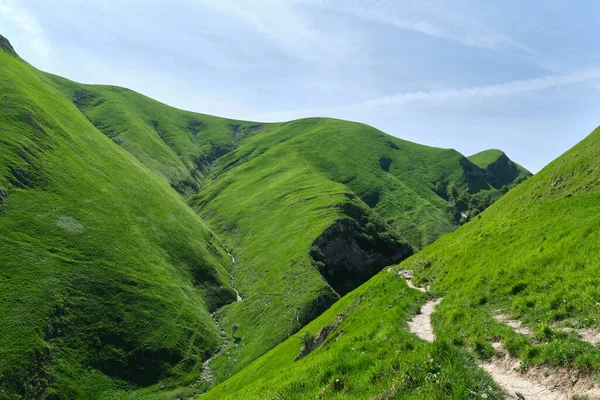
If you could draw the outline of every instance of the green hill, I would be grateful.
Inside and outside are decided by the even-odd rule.
[[[168,184],[100,132],[71,104],[45,83],[34,69],[10,52],[0,51],[0,242],[0,398],[91,398],[104,392],[154,384],[163,377],[179,376],[174,385],[194,383],[202,368],[202,362],[220,346],[220,333],[208,313],[235,299],[227,271],[230,261],[219,240]]]
[[[193,396],[239,371],[301,329],[338,300],[390,264],[395,264],[474,217],[503,195],[492,175],[454,150],[432,148],[397,139],[364,124],[321,118],[269,124],[231,120],[174,109],[127,89],[75,83],[34,69],[16,55],[9,43],[0,36],[0,131],[0,287],[2,312],[0,338],[0,396],[32,398],[168,398]],[[445,351],[451,364],[467,362],[464,373],[468,381],[481,375],[465,353],[446,346],[437,350],[424,346],[422,351]],[[411,295],[397,304],[414,308],[421,299]],[[388,302],[387,296],[372,301]],[[403,281],[393,282],[404,290]]]
[[[159,176],[165,179],[178,191],[183,194],[197,193],[203,183],[204,178],[215,160],[233,149],[245,138],[258,132],[268,125],[226,119],[174,109],[133,91],[119,87],[98,85],[82,85],[54,75],[40,74],[41,78],[54,87],[78,108],[96,128],[135,157]]]
[[[494,356],[500,343],[524,370],[533,365],[546,365],[580,379],[597,374],[600,368],[600,350],[580,336],[584,331],[599,332],[600,322],[597,308],[600,301],[598,270],[598,206],[600,202],[600,173],[596,157],[600,149],[600,133],[599,129],[526,182],[518,186],[468,224],[444,236],[395,268],[383,271],[362,286],[350,293],[299,333],[208,393],[207,398],[251,399],[256,398],[365,398],[506,398],[476,364]],[[406,323],[428,296],[444,297],[433,318],[437,340],[431,345],[408,333]],[[432,286],[429,295],[408,288],[396,271],[412,268],[417,274],[416,284]],[[296,360],[304,343],[315,343],[319,337],[326,340],[303,359]],[[501,315],[521,323],[524,330],[519,331],[502,322]]]
[[[394,138],[365,125],[329,119],[307,119],[270,127],[216,162],[209,184],[193,199],[199,212],[235,249],[239,265],[234,273],[238,287],[248,300],[225,307],[219,317],[230,332],[235,324],[240,343],[231,340],[228,354],[217,358],[213,363],[223,377],[235,372],[297,330],[332,304],[337,297],[356,287],[387,265],[409,254],[399,246],[398,252],[378,261],[360,251],[379,248],[388,249],[395,243],[405,241],[417,249],[458,226],[457,206],[468,212],[469,205],[491,202],[501,194],[483,180],[483,172],[455,151],[426,147]],[[327,229],[339,219],[350,219],[350,226],[328,233]],[[445,199],[435,192],[437,186],[450,194]],[[335,244],[335,236],[343,237]]]

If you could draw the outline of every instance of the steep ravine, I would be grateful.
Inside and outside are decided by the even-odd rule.
[[[212,386],[214,382],[214,378],[212,370],[210,367],[210,362],[215,358],[220,355],[227,346],[229,342],[226,331],[221,326],[215,315],[217,314],[218,310],[209,315],[219,330],[222,340],[222,344],[216,352],[209,358],[203,362],[203,369],[199,381],[209,382]],[[236,265],[236,261],[229,248],[225,248],[231,260],[231,268],[229,272],[231,285],[236,295],[236,301],[243,301],[243,299],[239,293],[235,285],[235,279],[232,274],[233,271]]]

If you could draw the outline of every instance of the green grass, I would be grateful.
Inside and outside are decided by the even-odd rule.
[[[79,111],[39,78],[39,74],[26,63],[6,52],[0,51],[0,274],[0,398],[14,398],[19,394],[27,398],[94,398],[113,391],[151,384],[162,378],[169,387],[194,383],[201,369],[201,362],[220,345],[220,336],[208,313],[234,298],[226,270],[230,263],[218,239],[167,183],[93,127]]]
[[[493,149],[488,149],[490,150],[485,150],[473,155],[469,156],[468,159],[472,162],[478,166],[483,169],[487,169],[489,165],[493,164],[495,162],[505,154],[501,150]]]
[[[112,86],[79,84],[51,74],[39,73],[40,78],[56,88],[65,98],[74,103],[81,112],[103,133],[129,152],[158,175],[166,180],[181,193],[195,193],[203,183],[204,177],[215,160],[233,149],[245,138],[260,132],[267,125],[263,124],[232,120],[179,110],[165,105],[131,90]]]
[[[444,236],[436,242],[402,264],[400,268],[416,268],[420,283],[432,283],[434,289],[445,294],[446,298],[440,309],[437,327],[447,340],[488,353],[494,340],[502,340],[514,356],[520,357],[524,363],[570,366],[593,373],[600,371],[600,350],[578,339],[574,333],[563,333],[557,328],[561,326],[600,328],[598,308],[600,303],[599,252],[600,172],[597,166],[597,155],[600,148],[600,129],[588,137],[526,182],[519,185],[478,217],[455,232]],[[493,320],[492,316],[501,312],[521,321],[533,330],[533,338],[518,335],[511,329]],[[423,271],[421,266],[427,261],[432,266]]]
[[[231,378],[201,397],[208,399],[370,399],[374,398],[389,399],[481,399],[483,395],[489,399],[505,398],[492,381],[477,365],[476,360],[465,351],[445,341],[437,341],[431,344],[422,341],[408,332],[406,321],[416,312],[427,296],[408,287],[397,274],[384,271],[342,299],[322,315],[299,332]],[[332,324],[336,327],[336,321],[343,321],[329,334],[327,342],[299,361],[293,361],[300,352],[303,336],[316,336],[321,329]]]
[[[40,73],[40,77],[77,106],[96,127],[188,198],[195,208],[226,241],[238,260],[238,267],[233,273],[245,301],[227,306],[216,315],[229,333],[233,325],[240,325],[238,343],[231,342],[228,351],[211,363],[218,378],[226,378],[295,332],[336,300],[338,296],[314,267],[308,252],[314,241],[337,219],[348,218],[339,205],[351,204],[381,229],[419,250],[443,234],[451,231],[492,203],[503,194],[488,183],[485,173],[456,151],[422,146],[389,136],[366,125],[330,119],[309,119],[278,124],[263,124],[229,120],[173,109],[129,90],[110,86],[82,85],[54,76]]]
[[[584,373],[597,374],[600,370],[600,349],[578,339],[575,333],[560,332],[559,326],[600,328],[599,308],[600,300],[599,280],[600,174],[596,157],[600,149],[600,128],[529,180],[517,186],[495,204],[456,231],[445,235],[393,269],[414,269],[417,273],[416,284],[432,285],[432,295],[445,297],[432,318],[438,339],[432,345],[416,340],[406,332],[405,322],[417,309],[427,295],[408,289],[395,273],[384,271],[342,299],[300,332],[209,392],[205,398],[259,399],[333,398],[480,398],[485,390],[487,398],[503,398],[488,376],[476,367],[475,357],[485,361],[495,353],[491,343],[502,341],[511,355],[520,358],[524,367],[540,364],[561,368],[569,367]],[[293,360],[300,352],[301,342],[335,321],[337,315],[346,314],[342,324],[329,335],[330,341],[298,362]],[[493,319],[493,315],[506,314],[522,322],[534,332],[530,338]]]

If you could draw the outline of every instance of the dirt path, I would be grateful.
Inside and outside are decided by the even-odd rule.
[[[406,282],[409,287],[416,290],[420,291],[424,293],[427,292],[427,288],[417,287],[412,283],[413,273],[415,273],[411,270],[401,270],[397,272]],[[394,268],[390,268],[389,267],[388,272],[392,272]]]
[[[442,298],[428,301],[421,307],[420,311],[408,322],[409,330],[423,340],[430,342],[435,341],[435,336],[431,322],[431,314],[435,311],[435,307],[441,302]],[[414,286],[412,283],[413,274],[413,270],[401,270],[397,272],[406,282],[410,289],[411,288],[426,293],[427,289]],[[393,273],[394,269],[390,267],[386,272]]]
[[[523,373],[516,370],[520,364],[518,360],[510,357],[505,353],[502,343],[495,343],[494,348],[500,353],[493,360],[481,366],[507,394],[507,398],[513,400],[567,400],[575,396],[583,396],[588,399],[600,399],[600,389],[595,386],[593,380],[588,376],[580,376],[567,370],[552,370],[542,367],[534,367]],[[409,330],[423,340],[431,343],[436,339],[431,322],[431,316],[443,298],[427,301],[408,324]],[[520,321],[510,320],[506,315],[498,315],[494,319],[504,323],[523,334],[527,335],[532,333],[525,327],[521,326]],[[411,270],[397,272],[406,280],[409,287],[424,292],[428,290],[412,286],[411,282],[413,275]],[[595,339],[600,340],[600,336],[593,335]],[[390,267],[387,272],[394,272]]]
[[[440,303],[442,299],[431,300],[425,303],[422,307],[419,313],[414,316],[412,320],[408,322],[409,330],[423,340],[430,342],[432,342],[435,340],[435,336],[431,322],[431,314],[435,311],[435,307]]]
[[[568,399],[567,395],[558,392],[554,392],[550,389],[542,385],[536,383],[531,380],[526,378],[510,367],[508,367],[499,362],[492,362],[481,366],[486,372],[492,376],[494,380],[505,392],[509,399],[519,400],[518,393],[526,400],[557,400]]]
[[[522,373],[517,370],[520,365],[520,361],[505,354],[501,343],[495,343],[495,348],[500,351],[500,355],[495,357],[492,361],[481,365],[483,369],[491,375],[496,383],[505,391],[509,399],[544,400],[567,400],[579,395],[586,399],[600,399],[600,390],[594,383],[593,378],[588,375],[583,375],[571,370],[565,369],[552,370],[547,367],[538,366],[529,368],[526,372]]]

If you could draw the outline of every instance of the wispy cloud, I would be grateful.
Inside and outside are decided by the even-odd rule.
[[[330,107],[287,111],[262,115],[264,120],[285,120],[313,116],[334,116],[342,113],[346,115],[355,111],[363,111],[367,109],[381,107],[396,107],[416,103],[437,103],[460,102],[514,96],[543,91],[560,87],[583,84],[594,86],[600,84],[600,68],[593,68],[574,72],[569,74],[555,75],[526,80],[520,80],[497,84],[462,88],[456,88],[440,90],[403,92],[371,99],[365,101]]]
[[[395,7],[382,2],[374,2],[355,4],[348,3],[334,7],[338,10],[358,17],[372,20],[390,25],[400,29],[412,31],[436,38],[458,42],[467,46],[494,49],[512,43],[512,39],[505,35],[486,32],[482,29],[475,30],[467,26],[464,19],[460,25],[455,22],[440,19],[434,14],[426,13],[422,10],[406,7]]]
[[[475,48],[512,52],[530,61],[547,70],[555,73],[564,72],[567,68],[564,63],[559,62],[503,33],[496,32],[485,25],[460,13],[460,7],[453,1],[451,8],[443,1],[405,0],[401,2],[382,0],[347,0],[343,2],[337,2],[333,0],[306,0],[315,5],[351,15],[358,18],[365,19],[392,26],[398,29],[415,32],[429,37],[453,42]]]
[[[21,1],[11,0],[0,0],[0,18],[13,23],[21,32],[24,35],[28,38],[29,46],[34,52],[43,57],[47,57],[50,53],[50,49],[43,30],[37,19],[32,15],[22,3]]]

